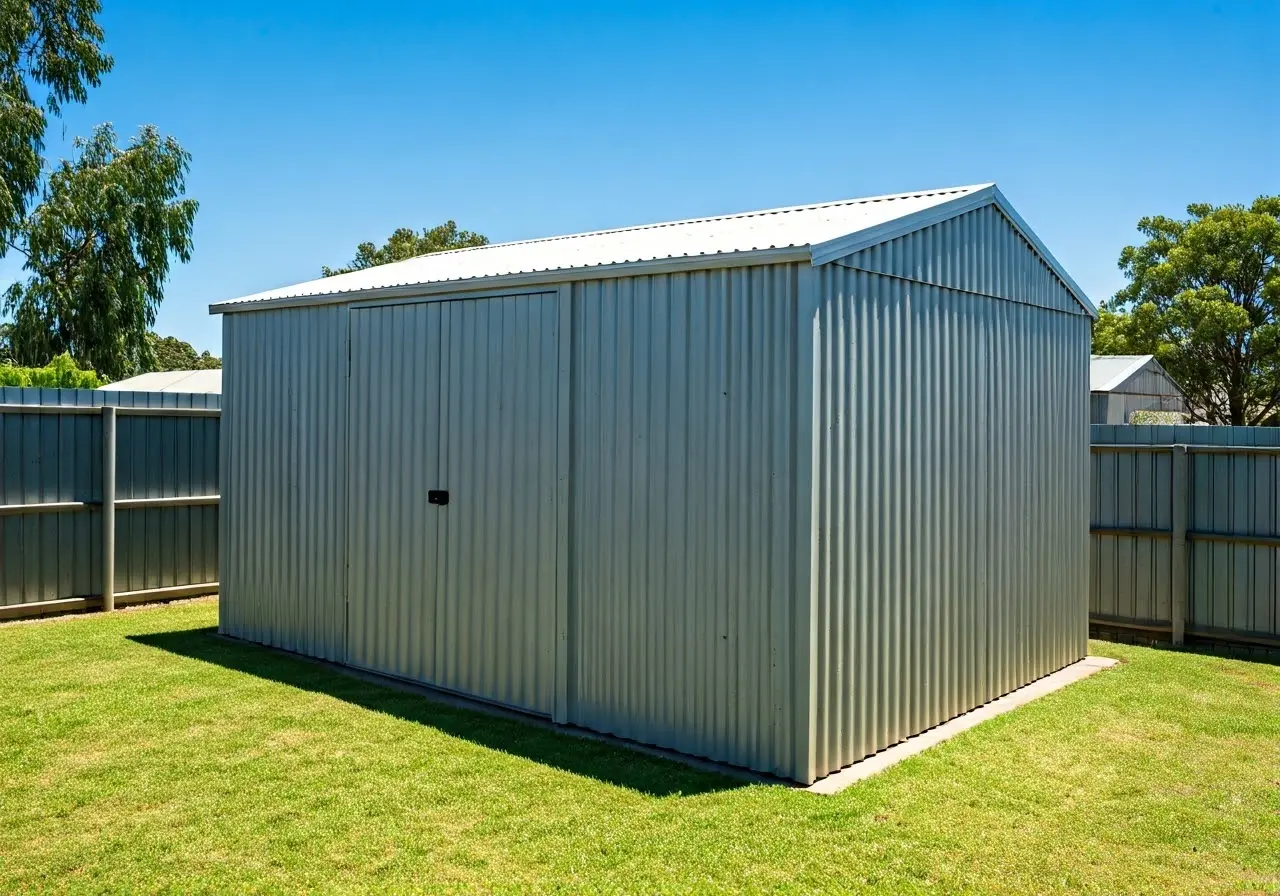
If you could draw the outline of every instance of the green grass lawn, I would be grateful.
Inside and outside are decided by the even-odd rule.
[[[438,704],[214,634],[217,602],[205,601],[98,616],[0,626],[0,892],[398,892],[431,890],[672,892],[765,891],[1212,893],[1280,891],[1280,666],[1098,643],[1092,649],[1125,663],[963,734],[835,797],[822,797],[776,785],[751,785],[619,748]]]

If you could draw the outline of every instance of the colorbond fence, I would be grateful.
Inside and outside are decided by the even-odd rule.
[[[0,389],[0,619],[217,592],[219,395],[0,388]]]
[[[1280,648],[1280,429],[1232,427],[1093,425],[1090,614],[1095,631],[1118,630],[1177,643],[1196,640]]]

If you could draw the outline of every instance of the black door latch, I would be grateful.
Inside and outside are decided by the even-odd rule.
[[[443,506],[449,504],[449,494],[447,490],[428,490],[428,503],[434,505],[439,505]]]

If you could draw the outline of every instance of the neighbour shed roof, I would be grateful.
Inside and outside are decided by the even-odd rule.
[[[210,306],[213,313],[249,310],[264,306],[321,304],[384,295],[442,291],[479,280],[514,286],[593,277],[700,268],[736,263],[807,260],[822,263],[994,202],[1064,282],[1087,312],[1095,313],[1094,306],[991,183],[798,206],[489,245],[428,254],[404,261],[258,293]]]
[[[219,368],[210,370],[194,370],[160,371],[142,374],[100,387],[100,389],[112,391],[164,392],[185,393],[221,393],[222,372]]]
[[[1092,355],[1090,365],[1090,392],[1110,392],[1117,388],[1154,359],[1154,355]]]

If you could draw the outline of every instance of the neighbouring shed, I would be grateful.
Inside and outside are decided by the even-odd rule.
[[[1086,653],[1089,477],[1086,390],[1092,305],[992,184],[713,217],[443,252],[212,305],[224,322],[220,629],[222,633],[439,687],[570,724],[809,782],[1080,659]]]
[[[1090,362],[1090,422],[1094,424],[1128,424],[1134,411],[1156,411],[1177,413],[1185,416],[1189,412],[1185,394],[1154,357],[1149,355],[1092,355]]]
[[[103,390],[203,394],[220,394],[222,385],[222,371],[218,369],[157,371],[137,375],[133,377],[99,387]]]

